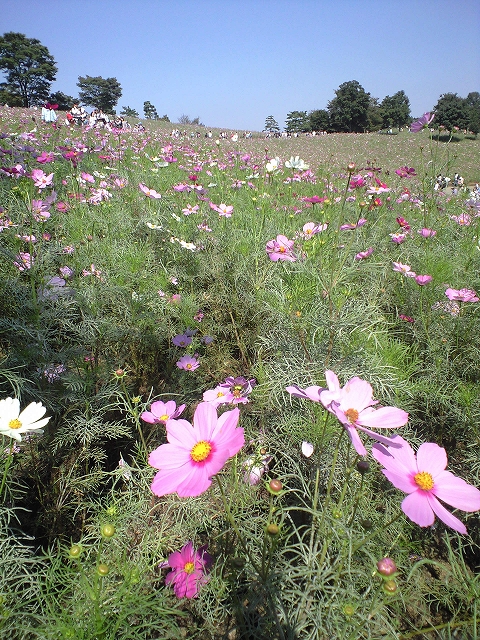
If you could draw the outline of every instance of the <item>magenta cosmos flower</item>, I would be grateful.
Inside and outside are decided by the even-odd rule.
[[[183,404],[177,407],[174,401],[170,400],[165,403],[162,401],[157,401],[153,402],[150,408],[150,411],[143,412],[140,417],[144,421],[151,424],[161,423],[166,424],[167,420],[177,418],[183,411],[187,405]]]
[[[467,534],[466,526],[439,502],[439,499],[453,507],[469,512],[480,510],[480,491],[445,469],[447,465],[446,451],[435,443],[425,443],[420,446],[416,456],[410,445],[401,436],[395,435],[392,439],[400,448],[385,447],[375,443],[371,454],[385,468],[381,471],[392,483],[395,487],[408,494],[400,506],[408,518],[420,526],[425,527],[432,525],[436,515],[448,526],[462,534]]]
[[[470,290],[465,288],[457,290],[451,288],[447,288],[445,294],[449,300],[455,301],[468,302],[478,302],[479,300],[477,294],[474,290]]]
[[[429,112],[425,112],[422,117],[415,121],[411,123],[410,130],[412,132],[417,133],[423,129],[429,126],[429,124],[434,120],[434,115]]]
[[[289,239],[283,235],[277,235],[276,240],[270,240],[266,245],[266,250],[269,255],[269,258],[273,261],[296,261],[296,257],[292,250],[295,241]]]
[[[199,587],[207,582],[208,578],[205,574],[212,562],[212,558],[206,551],[206,546],[202,546],[196,551],[193,547],[193,542],[190,541],[179,551],[170,554],[167,561],[159,566],[164,567],[171,567],[172,571],[167,574],[165,582],[168,585],[173,585],[175,595],[179,598],[193,598],[197,596]]]
[[[367,452],[359,436],[358,431],[362,431],[374,439],[388,445],[392,444],[391,439],[371,431],[371,428],[390,429],[397,428],[405,425],[408,420],[408,413],[395,407],[381,407],[375,410],[372,406],[379,402],[373,399],[373,390],[369,383],[357,377],[351,379],[341,388],[338,378],[333,371],[328,370],[325,374],[328,389],[313,386],[303,390],[296,386],[287,387],[287,391],[295,396],[306,398],[322,403],[325,408],[336,416],[347,432],[357,453],[364,456]]]
[[[159,470],[152,483],[151,491],[159,497],[176,492],[180,497],[191,497],[201,495],[210,487],[212,477],[221,470],[229,458],[233,457],[244,446],[244,430],[237,427],[240,413],[238,407],[217,417],[217,410],[211,404],[203,402],[198,405],[193,418],[193,426],[186,420],[168,420],[166,426],[168,443],[162,445],[150,453],[148,463]]]

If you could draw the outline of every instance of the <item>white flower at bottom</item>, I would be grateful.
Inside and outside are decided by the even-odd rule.
[[[43,418],[46,408],[40,403],[31,402],[21,413],[19,400],[15,398],[7,398],[0,401],[0,435],[6,435],[18,441],[22,441],[21,434],[31,430],[40,429],[46,425],[51,417]]]

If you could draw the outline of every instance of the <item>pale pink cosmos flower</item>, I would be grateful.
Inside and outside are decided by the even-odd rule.
[[[358,223],[346,223],[340,226],[340,230],[353,230],[359,227],[363,226],[367,223],[367,219],[363,218],[361,218],[356,222]]]
[[[449,300],[455,301],[468,302],[478,302],[479,298],[476,292],[472,290],[464,288],[459,290],[457,290],[450,288],[446,289],[445,294]]]
[[[392,233],[388,235],[390,235],[392,242],[397,243],[395,244],[400,244],[404,242],[407,236],[405,233]]]
[[[256,486],[260,481],[263,475],[268,471],[270,463],[272,459],[272,455],[258,453],[247,458],[241,466],[244,470],[243,481],[252,486]]]
[[[200,365],[199,360],[195,357],[190,356],[186,354],[179,359],[180,360],[176,362],[176,366],[180,369],[188,371],[193,371],[197,369]]]
[[[410,131],[416,133],[429,126],[431,122],[432,122],[434,118],[434,114],[429,112],[425,112],[422,117],[412,123],[410,127]]]
[[[412,271],[410,266],[401,263],[395,262],[393,262],[393,270],[401,273],[408,277],[409,277],[415,278],[417,274]]]
[[[310,387],[304,390],[296,386],[287,387],[288,392],[297,397],[310,399],[321,403],[329,411],[336,416],[347,432],[357,453],[364,456],[367,452],[359,436],[358,431],[362,431],[377,441],[390,445],[391,439],[374,432],[369,428],[392,429],[404,426],[408,420],[408,413],[400,409],[391,406],[374,409],[373,405],[379,403],[373,399],[373,390],[369,383],[357,377],[351,379],[341,388],[338,378],[333,371],[327,370],[325,374],[328,388]]]
[[[461,214],[457,216],[455,215],[451,215],[450,218],[456,222],[461,226],[470,226],[472,220],[471,216],[467,213],[461,213]]]
[[[416,456],[409,443],[399,436],[394,434],[392,441],[396,447],[375,444],[372,449],[372,455],[385,468],[381,471],[392,483],[395,487],[408,494],[402,502],[402,509],[409,519],[422,527],[432,526],[436,516],[448,526],[462,534],[467,534],[466,526],[441,504],[440,500],[455,508],[470,512],[480,510],[480,491],[445,469],[447,465],[446,450],[434,443],[423,443],[419,448]]]
[[[304,225],[302,231],[302,235],[305,239],[309,239],[314,235],[323,231],[326,230],[328,225],[326,223],[322,224],[318,224],[313,222],[309,222]]]
[[[202,402],[196,408],[192,424],[185,420],[168,420],[166,427],[168,443],[162,445],[150,453],[148,461],[151,466],[159,470],[152,483],[151,490],[155,495],[160,496],[176,493],[181,497],[192,497],[202,495],[210,486],[213,478],[224,466],[228,459],[236,455],[244,445],[244,430],[237,427],[240,414],[238,407],[217,417],[217,409],[208,403]]]
[[[215,407],[217,407],[221,404],[231,404],[234,399],[233,393],[231,393],[228,389],[221,385],[219,385],[213,389],[209,389],[203,393],[203,401],[211,404]]]
[[[367,258],[373,253],[374,249],[375,248],[371,247],[366,250],[358,253],[355,256],[355,260],[361,260]]]
[[[152,198],[153,199],[160,199],[161,195],[157,192],[155,190],[147,188],[143,183],[139,183],[139,187],[142,192],[148,197]]]
[[[427,284],[433,280],[432,276],[428,275],[415,275],[415,280],[418,285],[423,286]]]
[[[199,205],[195,205],[193,206],[189,204],[188,203],[184,209],[182,209],[182,213],[186,216],[196,213],[199,209]]]
[[[44,151],[43,150],[40,156],[36,158],[37,162],[44,164],[52,162],[54,159],[54,154],[52,153],[48,153]]]
[[[290,261],[292,262],[298,260],[292,249],[294,244],[294,240],[289,240],[285,235],[277,235],[276,240],[270,240],[266,245],[266,251],[272,261]]]
[[[40,169],[33,169],[31,172],[31,177],[34,181],[34,185],[41,190],[47,187],[47,186],[51,186],[53,179],[53,173],[47,175]]]
[[[426,238],[433,237],[435,236],[437,232],[435,230],[428,228],[421,228],[423,229],[419,229],[418,232],[422,237]]]
[[[197,596],[199,587],[207,582],[208,578],[205,574],[212,563],[213,559],[206,551],[206,545],[201,547],[196,551],[193,547],[193,542],[190,541],[179,551],[170,554],[167,561],[160,564],[160,567],[169,567],[173,570],[167,574],[165,581],[165,585],[173,585],[174,591],[177,598],[193,598]]]
[[[20,252],[16,257],[16,261],[13,263],[18,270],[22,272],[31,268],[34,263],[34,257],[30,253],[26,252]]]
[[[156,401],[151,404],[150,411],[143,412],[140,417],[145,422],[152,424],[158,424],[156,423],[166,424],[168,420],[177,418],[183,411],[187,405],[183,404],[177,407],[175,401],[170,400],[165,403],[162,401]]]

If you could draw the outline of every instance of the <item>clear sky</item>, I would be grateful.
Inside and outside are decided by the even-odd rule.
[[[442,93],[453,92],[463,97],[473,91],[480,91],[480,0],[0,0],[0,35],[11,30],[39,40],[50,50],[58,65],[57,79],[51,88],[76,97],[78,76],[116,77],[124,92],[116,107],[131,106],[143,116],[143,102],[149,100],[161,115],[167,114],[173,123],[183,114],[200,118],[207,126],[243,130],[262,130],[266,116],[273,115],[282,128],[288,111],[326,108],[341,83],[355,79],[373,96],[381,99],[403,89],[409,98],[413,117],[433,108]]]

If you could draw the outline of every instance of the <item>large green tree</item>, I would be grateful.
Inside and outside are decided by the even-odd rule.
[[[146,119],[153,119],[155,120],[159,118],[158,112],[157,111],[154,105],[149,101],[145,101],[143,106],[144,114]]]
[[[84,77],[79,76],[77,84],[79,88],[79,99],[85,105],[100,109],[107,113],[113,113],[114,108],[122,94],[122,89],[120,84],[116,78],[92,77],[88,75]]]
[[[386,96],[381,103],[382,125],[385,128],[390,128],[394,127],[399,128],[409,125],[411,119],[410,114],[410,104],[409,99],[403,90],[396,92],[393,96]]]
[[[325,131],[329,130],[330,126],[330,120],[329,115],[327,110],[321,109],[317,109],[309,112],[308,116],[309,126],[309,131]]]
[[[331,126],[334,131],[341,132],[364,132],[368,127],[368,113],[370,105],[370,94],[365,91],[358,81],[354,80],[342,83],[335,92],[336,97],[328,103],[327,108],[330,118]]]
[[[0,89],[6,92],[6,96],[13,96],[9,103],[16,102],[25,107],[41,103],[49,97],[50,87],[56,76],[57,68],[55,61],[45,46],[41,44],[39,40],[27,38],[24,34],[9,32],[0,37],[0,69],[4,73],[6,81],[0,84]]]
[[[53,104],[58,104],[58,109],[62,111],[68,111],[72,107],[74,103],[79,101],[73,97],[66,94],[60,91],[58,91],[53,93],[49,95],[48,101]]]
[[[287,114],[285,122],[285,130],[290,133],[297,133],[304,132],[309,130],[309,121],[308,116],[306,111],[299,111],[295,110]]]
[[[455,126],[461,129],[466,129],[469,122],[469,112],[467,102],[464,98],[459,97],[456,93],[447,93],[441,95],[437,103],[434,108],[435,117],[434,124],[437,126],[444,126],[447,130],[452,131]]]
[[[480,131],[480,92],[472,92],[467,95],[465,101],[467,106],[468,118],[468,129],[477,136]]]
[[[266,131],[272,133],[279,133],[280,129],[278,123],[272,115],[271,115],[266,118],[264,127],[264,131]]]

